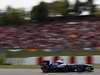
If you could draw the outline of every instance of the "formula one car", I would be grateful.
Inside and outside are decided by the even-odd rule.
[[[50,61],[43,61],[43,63],[41,65],[41,69],[43,73],[57,72],[92,72],[94,69],[92,65],[82,64],[65,64],[61,65],[63,64],[58,64],[58,65],[55,63],[50,63]]]

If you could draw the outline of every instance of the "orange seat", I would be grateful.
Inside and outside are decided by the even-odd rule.
[[[32,51],[33,52],[38,51],[38,49],[34,48],[30,49],[28,49],[28,51]]]

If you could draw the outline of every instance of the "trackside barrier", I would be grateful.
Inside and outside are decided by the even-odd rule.
[[[36,61],[39,66],[43,61],[43,57],[37,57],[37,60]]]
[[[75,64],[76,62],[76,57],[74,56],[70,56],[69,59],[69,63],[71,64]]]
[[[38,64],[38,65],[42,63],[44,59],[45,60],[49,60],[54,62],[59,59],[64,59],[64,63],[69,64],[100,64],[100,56],[98,55],[94,55],[96,56],[54,56],[40,57],[34,57],[20,58],[7,58],[4,62],[4,63],[9,64],[28,64],[29,65],[34,64],[34,65]]]
[[[86,60],[86,64],[93,64],[93,60],[92,56],[88,56],[84,59],[86,59],[85,62]]]

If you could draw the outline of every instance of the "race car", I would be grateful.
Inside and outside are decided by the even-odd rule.
[[[50,63],[50,61],[48,60],[44,61],[43,62],[41,65],[41,69],[43,73],[57,72],[93,72],[94,68],[92,65],[82,64],[61,64],[63,63],[58,64],[54,62]]]

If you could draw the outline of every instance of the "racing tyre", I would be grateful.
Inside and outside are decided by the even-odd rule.
[[[91,67],[86,67],[86,71],[88,72],[92,72],[92,71]]]
[[[48,73],[49,71],[49,67],[46,65],[45,65],[41,68],[43,73]]]

